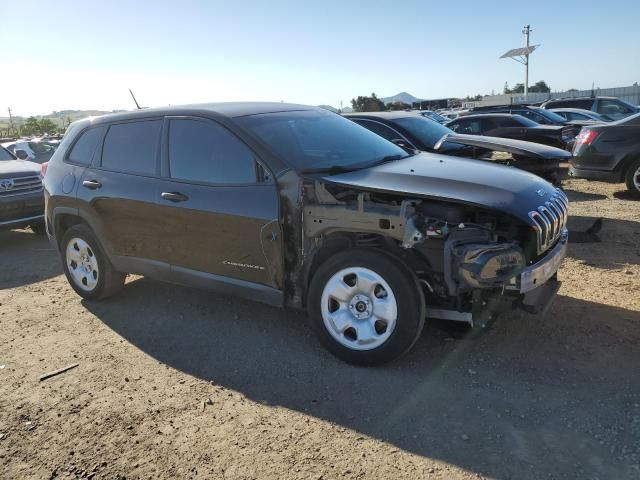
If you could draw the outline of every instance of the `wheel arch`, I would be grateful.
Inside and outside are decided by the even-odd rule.
[[[395,244],[394,240],[383,235],[360,232],[334,232],[322,238],[319,243],[308,257],[307,266],[305,272],[304,285],[305,285],[302,305],[304,309],[307,303],[309,287],[314,276],[321,265],[331,257],[345,250],[352,249],[358,249],[374,251],[378,254],[386,256],[394,260],[411,274],[415,276],[415,270],[409,263],[406,258],[408,253],[413,253],[412,249],[402,249]]]

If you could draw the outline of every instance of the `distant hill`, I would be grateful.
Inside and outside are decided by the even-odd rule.
[[[397,102],[405,103],[410,105],[413,103],[422,101],[422,100],[406,92],[401,92],[397,94],[389,97],[380,98],[382,99],[380,100],[386,104]]]
[[[49,119],[58,125],[65,125],[69,122],[73,122],[77,120],[91,116],[97,116],[117,112],[122,110],[107,111],[95,110],[64,110],[60,111],[55,111],[50,114],[44,115],[33,115],[38,119]],[[0,117],[0,129],[4,129],[8,127],[9,123],[9,117]],[[14,116],[13,119],[15,125],[22,125],[28,117]]]

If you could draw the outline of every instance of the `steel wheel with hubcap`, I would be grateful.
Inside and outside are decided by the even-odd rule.
[[[308,306],[309,314],[324,346],[338,357],[351,363],[369,365],[387,362],[403,354],[414,344],[423,328],[425,312],[424,297],[414,273],[399,260],[381,251],[365,249],[354,249],[334,255],[324,262],[313,276],[309,289]]]
[[[368,350],[379,347],[389,338],[395,328],[397,316],[397,306],[395,297],[388,283],[377,273],[366,268],[354,267],[341,270],[332,276],[325,286],[321,301],[322,316],[325,326],[329,332],[339,343],[348,348],[359,350]]]
[[[95,288],[98,282],[99,272],[99,266],[97,260],[93,251],[86,241],[74,237],[68,242],[65,255],[66,263],[72,278],[76,286],[89,292]]]
[[[60,242],[60,248],[65,274],[73,289],[82,297],[88,299],[101,299],[112,295],[123,287],[125,275],[115,270],[92,231],[86,224],[79,224],[71,227],[65,232]]]

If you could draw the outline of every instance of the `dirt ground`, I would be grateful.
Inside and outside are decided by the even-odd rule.
[[[640,204],[623,192],[623,186],[572,180],[564,184],[571,201],[571,230],[584,231],[597,217],[604,217],[600,243],[576,243],[590,239],[575,235],[559,276],[564,283],[552,310],[542,318],[519,312],[500,319],[491,329],[470,333],[430,322],[413,351],[392,365],[375,368],[355,368],[333,358],[318,345],[302,315],[201,291],[131,277],[121,295],[101,303],[81,301],[65,281],[58,258],[45,239],[26,230],[0,233],[0,479],[93,478],[337,479],[457,479],[480,478],[521,479],[640,479]],[[76,362],[79,367],[41,382],[41,374]]]

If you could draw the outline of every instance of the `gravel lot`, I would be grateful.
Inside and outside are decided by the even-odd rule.
[[[358,368],[339,362],[319,347],[302,315],[249,302],[131,277],[121,295],[101,303],[81,301],[66,283],[58,258],[45,239],[26,230],[0,233],[0,476],[7,479],[42,478],[130,478],[319,479],[394,478],[607,479],[640,478],[640,204],[623,192],[623,186],[572,180],[564,184],[572,201],[570,228],[583,231],[598,217],[605,217],[599,243],[576,243],[590,239],[576,233],[560,273],[563,286],[551,311],[543,318],[520,313],[501,318],[493,327],[477,334],[431,322],[414,350],[399,361],[381,368]],[[41,374],[76,362],[79,367],[41,382]]]

